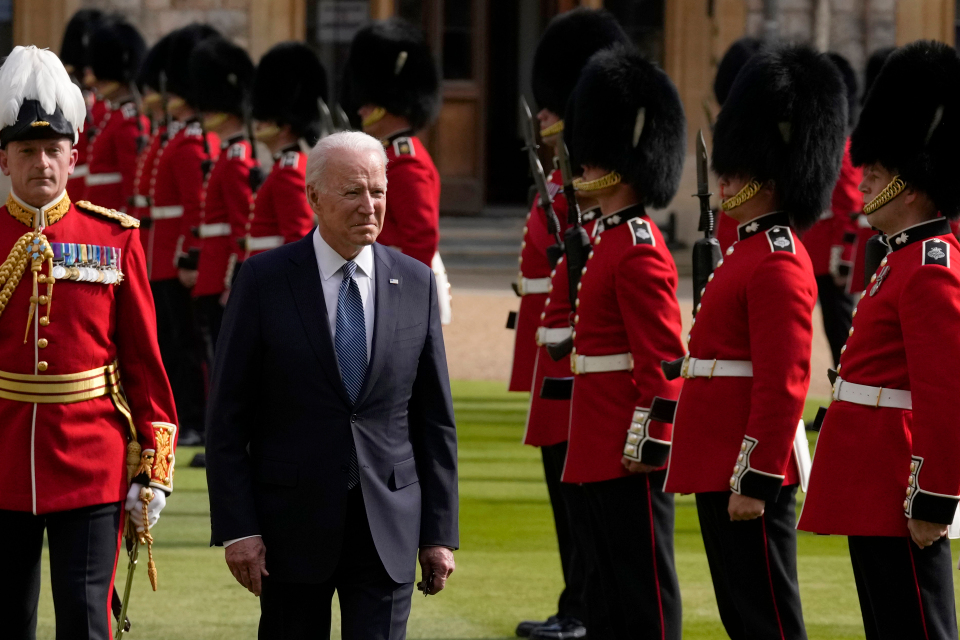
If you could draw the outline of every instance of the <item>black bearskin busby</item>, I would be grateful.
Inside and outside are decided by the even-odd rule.
[[[398,17],[371,24],[358,31],[351,45],[344,71],[345,87],[349,92],[344,101],[352,107],[359,107],[370,104],[384,108],[389,113],[407,118],[414,130],[419,130],[430,124],[438,115],[441,103],[439,74],[433,57],[420,29]]]
[[[722,106],[725,102],[736,77],[745,64],[761,49],[762,43],[760,39],[748,36],[735,41],[727,50],[719,63],[714,81],[713,90],[718,104]]]
[[[546,109],[561,117],[566,109],[567,101],[576,84],[582,69],[593,54],[616,43],[629,44],[628,37],[614,16],[605,10],[579,8],[559,15],[552,19],[544,31],[534,54],[532,72],[532,90],[538,108]]]
[[[69,73],[76,78],[82,78],[84,68],[88,63],[88,48],[90,33],[104,17],[103,12],[95,9],[83,9],[78,11],[72,16],[65,29],[60,50],[60,59]]]
[[[98,23],[90,34],[88,52],[89,66],[98,81],[111,81],[127,84],[135,80],[146,52],[145,40],[134,26],[121,17],[113,16]]]
[[[848,125],[851,129],[856,123],[859,110],[859,85],[855,71],[847,59],[838,53],[831,52],[827,54],[840,72],[846,89],[846,95],[848,107]]]
[[[170,48],[165,67],[168,92],[180,97],[192,106],[196,107],[196,100],[193,94],[189,71],[189,61],[192,54],[197,45],[207,39],[220,36],[219,32],[208,24],[192,23],[169,34],[170,40]]]
[[[137,83],[142,92],[146,87],[160,93],[161,88],[160,74],[165,70],[169,56],[171,43],[174,33],[170,33],[163,37],[149,49],[143,61],[137,77]]]
[[[876,79],[861,113],[860,120],[851,137],[851,158],[855,165],[861,166],[878,162],[890,171],[898,174],[906,184],[928,194],[944,216],[955,218],[960,212],[960,196],[956,188],[957,177],[960,172],[960,156],[957,151],[960,146],[960,58],[955,49],[945,44],[931,41],[919,41],[898,49],[890,55]]]
[[[864,87],[861,100],[861,104],[866,102],[868,94],[888,57],[895,51],[896,47],[886,47],[875,50],[869,57],[866,66],[864,77]]]
[[[304,138],[311,147],[320,137],[320,114],[318,97],[326,101],[328,96],[326,71],[314,51],[304,44],[296,42],[287,42],[276,45],[261,58],[256,70],[253,83],[252,110],[253,117],[262,121],[272,121],[282,126],[289,124],[297,135]]]
[[[588,165],[619,173],[624,181],[636,189],[644,204],[656,208],[663,208],[672,200],[678,188],[686,152],[686,123],[682,104],[676,87],[663,71],[644,59],[632,45],[618,44],[594,54],[586,65],[567,104],[564,137],[576,168]]]
[[[829,206],[831,193],[838,177],[845,145],[847,126],[847,105],[846,90],[839,71],[827,55],[818,53],[806,46],[789,46],[761,52],[749,60],[736,78],[715,125],[712,158],[713,169],[718,175],[739,176],[764,182],[773,179],[781,209],[789,213],[793,226],[801,231],[812,225]]]
[[[248,54],[244,49],[221,37],[214,37],[206,39],[197,45],[190,58],[189,69],[192,92],[196,101],[195,107],[202,112],[210,113],[223,112],[241,117],[245,117],[245,109],[249,108],[250,91],[254,73],[254,66]]]

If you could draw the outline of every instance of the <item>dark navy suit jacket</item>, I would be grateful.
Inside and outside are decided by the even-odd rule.
[[[328,579],[338,564],[343,535],[351,438],[356,445],[362,489],[372,536],[387,572],[395,582],[413,582],[418,547],[433,545],[459,547],[456,434],[434,276],[427,266],[392,249],[374,244],[376,314],[371,358],[364,386],[355,404],[351,403],[341,380],[330,330],[311,233],[304,239],[245,260],[231,292],[217,346],[207,418],[207,464],[213,544],[251,535],[263,535],[268,570],[274,580],[317,583]]]

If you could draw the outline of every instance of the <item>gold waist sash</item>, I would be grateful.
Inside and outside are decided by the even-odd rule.
[[[84,401],[107,395],[115,395],[119,393],[119,373],[117,363],[113,362],[109,365],[73,374],[51,375],[36,375],[11,373],[0,371],[0,398],[29,403],[47,403],[66,404]]]

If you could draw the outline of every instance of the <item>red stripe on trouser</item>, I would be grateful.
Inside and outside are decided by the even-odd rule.
[[[764,551],[768,574],[768,578],[774,610],[776,615],[781,639],[785,640],[782,624],[776,600],[775,591],[772,578],[772,574],[769,555],[769,546],[766,529],[766,523],[762,515],[760,517],[763,530],[764,542]]]
[[[923,627],[924,637],[929,640],[929,636],[926,625],[921,592],[913,555],[911,546],[911,539],[906,539],[908,555],[910,559],[912,571],[917,592],[921,623]]]
[[[657,555],[656,538],[654,518],[652,503],[652,492],[650,486],[649,476],[645,474],[646,487],[648,500],[648,508],[650,527],[652,550],[652,559],[660,619],[661,631],[661,640],[665,640],[665,629],[662,599],[658,573],[657,561],[658,557]]]

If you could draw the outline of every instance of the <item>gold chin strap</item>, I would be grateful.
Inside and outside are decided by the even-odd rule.
[[[575,190],[582,192],[590,192],[602,190],[620,183],[623,177],[616,171],[612,171],[607,174],[597,179],[590,181],[586,181],[581,178],[575,179],[573,183]]]
[[[277,137],[281,130],[278,126],[272,124],[258,129],[255,134],[256,139],[259,141],[265,142]]]
[[[896,175],[886,187],[872,200],[863,207],[863,214],[868,215],[873,213],[896,197],[902,192],[906,185],[899,175]]]
[[[222,112],[209,115],[204,119],[203,124],[204,128],[209,129],[215,129],[222,125],[227,120],[228,114]]]
[[[560,134],[564,131],[564,120],[560,120],[546,128],[540,130],[540,134],[542,138],[544,138]]]
[[[387,112],[385,108],[381,107],[376,107],[362,122],[362,127],[368,127],[382,120],[386,116]]]
[[[185,99],[178,97],[174,97],[169,100],[168,105],[168,109],[180,109],[186,105]]]
[[[760,190],[762,186],[759,181],[752,179],[735,195],[725,200],[721,204],[721,208],[725,211],[729,211],[743,204],[755,196]]]

